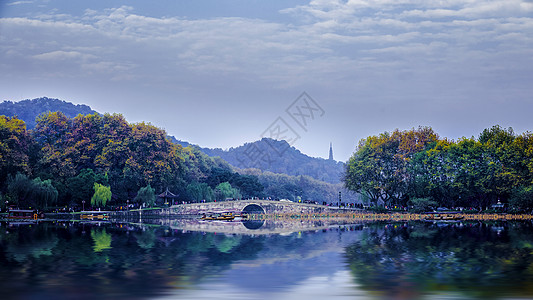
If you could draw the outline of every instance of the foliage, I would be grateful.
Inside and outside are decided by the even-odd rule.
[[[211,188],[207,183],[191,182],[193,183],[188,184],[186,189],[187,195],[189,200],[196,202],[200,202],[204,200],[208,202],[210,202],[214,200],[215,199],[213,190]]]
[[[523,212],[529,212],[533,211],[533,186],[524,186],[517,188],[514,190],[509,202],[510,206],[519,210]]]
[[[6,182],[8,175],[15,175],[17,172],[30,173],[30,154],[31,144],[30,135],[27,133],[25,124],[21,119],[6,117],[0,115],[0,182]]]
[[[100,207],[105,207],[107,203],[111,198],[112,194],[111,189],[109,186],[105,186],[98,183],[94,183],[94,193],[91,199],[91,205],[95,207],[97,206]]]
[[[51,205],[55,204],[57,201],[58,193],[55,187],[52,185],[51,180],[41,180],[39,177],[32,180],[27,176],[25,174],[17,173],[15,177],[10,177],[8,180],[8,185],[7,189],[8,191],[10,204],[15,204],[21,207],[34,207],[44,209]]]
[[[430,198],[414,198],[409,200],[409,205],[413,207],[412,208],[411,211],[417,213],[431,211],[437,207],[438,203]]]
[[[40,208],[45,209],[49,206],[55,204],[57,201],[58,196],[58,192],[56,188],[52,185],[51,180],[42,180],[38,177],[32,180],[32,199],[33,207],[37,207]]]
[[[242,197],[239,190],[235,188],[233,188],[229,182],[222,182],[215,187],[215,196],[216,200],[222,200],[230,198],[231,199],[239,199]]]
[[[406,196],[411,179],[411,175],[408,171],[408,165],[415,154],[425,148],[428,144],[436,141],[438,137],[431,128],[425,127],[419,127],[417,130],[413,129],[409,131],[402,131],[396,130],[392,133],[386,132],[377,136],[372,136],[362,140],[359,144],[357,150],[347,163],[344,181],[347,188],[360,193],[364,194],[375,203],[379,200],[384,201],[389,206],[393,203],[404,204]]]
[[[141,188],[140,188],[135,198],[134,197],[134,202],[135,202],[139,204],[145,204],[149,206],[153,206],[155,204],[156,198],[155,192],[153,188],[149,185],[146,186]]]
[[[67,186],[68,192],[71,198],[71,204],[80,204],[84,201],[89,200],[90,195],[93,193],[94,185],[95,182],[105,185],[107,184],[106,180],[105,175],[100,174],[96,174],[92,169],[83,169],[77,176],[67,179]]]
[[[0,115],[11,116],[16,116],[20,119],[25,121],[28,129],[33,129],[36,124],[35,120],[37,116],[48,112],[61,111],[68,117],[73,118],[80,114],[93,114],[96,112],[86,105],[77,105],[67,102],[61,100],[44,97],[30,100],[24,100],[15,102],[7,101],[0,103]]]
[[[512,129],[503,129],[499,125],[483,131],[479,138],[462,138],[457,141],[441,139],[429,128],[422,128],[401,132],[397,130],[391,134],[386,133],[361,140],[356,151],[347,164],[344,181],[347,188],[363,194],[375,203],[379,200],[385,201],[386,204],[403,205],[410,199],[427,198],[441,206],[452,207],[475,207],[481,210],[486,209],[499,200],[507,202],[517,188],[531,185],[533,177],[533,139],[530,133],[516,135]]]

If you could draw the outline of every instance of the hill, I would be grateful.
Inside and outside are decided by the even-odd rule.
[[[16,102],[6,101],[0,103],[0,115],[11,116],[9,117],[16,116],[26,123],[27,129],[31,129],[35,127],[36,123],[35,121],[36,117],[43,113],[49,112],[62,111],[68,118],[73,118],[79,114],[83,114],[84,115],[97,113],[86,105],[75,105],[75,104],[57,99],[43,97],[30,100],[29,99]]]
[[[233,166],[242,169],[254,168],[258,170],[295,176],[305,175],[321,181],[335,184],[340,183],[342,174],[344,170],[344,163],[320,158],[309,157],[290,145],[284,140],[280,141],[267,138],[266,138],[234,148],[223,150],[219,148],[214,149],[202,148],[203,152],[212,157],[219,156]]]

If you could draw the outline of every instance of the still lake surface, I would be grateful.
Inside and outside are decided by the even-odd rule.
[[[375,223],[333,225],[322,222],[276,221],[241,223],[206,222],[191,220],[165,220],[152,224],[75,222],[0,223],[0,299],[506,299],[533,298],[533,226],[531,222]]]

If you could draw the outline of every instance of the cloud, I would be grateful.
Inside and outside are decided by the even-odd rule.
[[[32,4],[35,2],[33,1],[16,1],[12,2],[6,3],[6,5],[11,6],[13,6],[25,4]]]
[[[82,52],[72,51],[63,51],[59,50],[61,51],[55,51],[34,55],[33,58],[40,60],[51,61],[55,61],[55,62],[59,61],[72,60],[86,61],[97,57],[95,55],[80,53]]]
[[[179,12],[141,13],[136,5],[102,9],[86,9],[77,15],[64,8],[0,17],[0,84],[4,92],[18,79],[20,89],[47,90],[50,85],[60,92],[71,87],[82,99],[100,98],[101,106],[118,103],[108,111],[132,110],[150,100],[150,108],[163,107],[170,116],[167,122],[180,122],[186,128],[198,123],[195,105],[201,110],[203,124],[212,120],[217,123],[207,130],[199,125],[191,129],[191,136],[203,130],[211,134],[201,143],[219,146],[236,146],[220,144],[212,134],[213,127],[235,134],[235,129],[223,129],[219,117],[228,119],[252,118],[246,123],[261,128],[245,130],[249,136],[255,131],[261,133],[271,120],[261,123],[254,120],[270,109],[276,114],[283,112],[284,102],[304,90],[318,99],[334,120],[329,121],[349,130],[346,140],[378,133],[370,130],[404,128],[428,124],[419,122],[430,120],[436,124],[446,124],[453,119],[461,135],[466,127],[478,132],[482,117],[497,119],[499,111],[517,121],[532,108],[525,105],[533,93],[530,82],[533,75],[533,2],[514,0],[355,0],[336,1],[316,0],[302,5],[281,10],[281,18],[222,17],[176,16]],[[469,121],[463,108],[488,110]],[[140,121],[151,109],[134,113]],[[327,139],[341,130],[335,127],[323,139]],[[185,107],[192,112],[174,118]],[[238,139],[220,134],[221,141]],[[513,99],[516,105],[503,104],[505,99]]]
[[[295,20],[305,15],[303,24],[283,24],[265,20],[241,18],[186,19],[177,17],[152,17],[135,14],[133,7],[125,6],[100,11],[87,9],[81,17],[58,14],[39,15],[33,18],[1,18],[4,40],[17,41],[13,46],[3,46],[5,53],[18,51],[29,59],[78,62],[79,68],[71,68],[72,73],[80,70],[107,71],[112,77],[127,80],[146,78],[148,73],[163,81],[169,80],[170,76],[186,73],[197,77],[212,73],[270,82],[275,85],[300,84],[307,81],[322,84],[338,84],[328,78],[337,70],[348,73],[337,77],[358,76],[362,69],[346,70],[345,66],[365,66],[365,72],[380,72],[382,62],[409,61],[411,55],[427,57],[427,61],[419,61],[420,65],[431,65],[434,60],[429,56],[453,56],[457,59],[470,57],[468,51],[482,51],[480,44],[491,44],[491,49],[516,43],[515,51],[523,51],[532,41],[527,33],[532,27],[532,3],[515,0],[481,1],[394,1],[390,0],[346,1],[315,0],[306,5],[281,11],[295,16]],[[452,53],[435,45],[447,45],[457,51]],[[124,72],[140,72],[134,76],[124,76]],[[376,61],[375,70],[368,61]],[[162,70],[158,76],[156,70]]]

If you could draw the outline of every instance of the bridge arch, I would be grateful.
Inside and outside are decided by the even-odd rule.
[[[266,213],[263,207],[257,204],[252,203],[245,206],[241,211],[249,214],[264,214]]]

